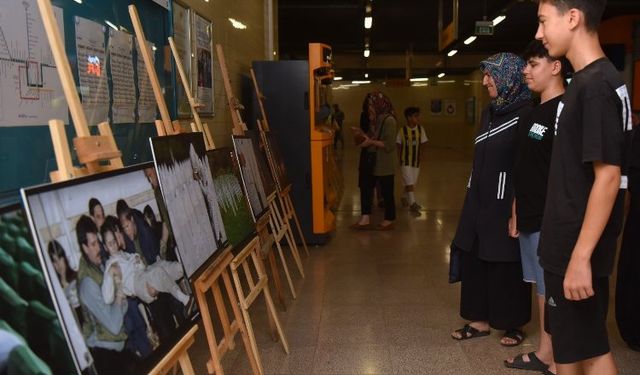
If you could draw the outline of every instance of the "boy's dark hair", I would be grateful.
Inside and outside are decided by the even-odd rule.
[[[76,224],[76,232],[78,244],[80,246],[80,250],[82,250],[82,245],[87,245],[87,234],[90,233],[98,234],[98,229],[96,225],[92,219],[86,215],[82,215]]]
[[[404,114],[405,118],[408,118],[416,114],[418,114],[420,113],[420,109],[417,107],[407,107],[406,109],[405,107]]]
[[[557,8],[560,13],[563,14],[567,11],[574,8],[579,10],[585,15],[585,25],[588,30],[594,32],[598,29],[606,6],[607,0],[540,0],[541,3],[547,3]]]
[[[94,210],[96,206],[102,206],[101,202],[97,199],[92,197],[89,201],[88,203],[89,213],[92,216],[94,216]]]
[[[561,65],[560,77],[561,77],[565,86],[567,86],[566,78],[569,78],[573,71],[572,67],[570,63],[566,57],[555,58],[549,55],[548,50],[544,46],[543,42],[539,40],[532,40],[527,46],[522,56],[524,60],[528,62],[529,59],[534,58],[545,58],[551,62],[559,61]]]
[[[125,212],[129,212],[130,211],[130,207],[129,206],[124,199],[119,199],[116,204],[116,213],[119,219]]]

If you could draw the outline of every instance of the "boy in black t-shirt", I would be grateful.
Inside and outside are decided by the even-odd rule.
[[[518,148],[514,170],[514,180],[516,215],[516,228],[512,228],[512,236],[519,238],[523,278],[525,282],[536,283],[540,322],[540,327],[544,326],[545,291],[544,274],[537,255],[543,212],[546,196],[548,176],[552,150],[557,109],[565,89],[564,78],[570,64],[564,59],[551,58],[541,41],[534,40],[528,46],[523,56],[528,61],[524,71],[524,78],[530,90],[540,95],[540,101],[527,116],[522,118],[522,122],[518,132]],[[551,336],[541,329],[538,351],[525,353],[504,361],[505,367],[537,371],[548,371],[555,374],[555,364],[553,358]]]
[[[539,253],[541,264],[545,271],[547,330],[553,338],[553,351],[559,374],[617,374],[617,369],[609,347],[606,323],[608,304],[608,278],[611,273],[622,216],[621,166],[623,161],[624,133],[630,126],[629,99],[627,89],[610,61],[606,59],[599,43],[597,29],[606,5],[606,0],[540,0],[538,12],[539,26],[535,38],[542,40],[550,55],[555,57],[566,55],[576,72],[558,107],[546,202],[542,225]]]

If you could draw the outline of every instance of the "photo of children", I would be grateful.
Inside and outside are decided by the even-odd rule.
[[[192,326],[197,310],[181,263],[163,258],[160,251],[160,240],[141,212],[147,205],[153,212],[159,212],[152,186],[146,178],[145,169],[154,167],[150,162],[118,171],[24,190],[23,195],[38,247],[46,266],[46,276],[53,290],[59,316],[62,320],[66,335],[76,354],[76,361],[81,370],[93,367],[98,374],[135,374],[148,371],[181,337],[184,332]]]

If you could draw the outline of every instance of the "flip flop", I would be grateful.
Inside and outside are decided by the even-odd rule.
[[[488,336],[490,334],[490,330],[485,331],[481,331],[472,327],[468,324],[465,324],[463,328],[456,330],[455,333],[460,333],[460,338],[456,337],[452,335],[452,339],[460,341],[480,337]]]
[[[535,354],[535,352],[527,353],[529,360],[528,362],[524,361],[524,354],[520,354],[513,358],[513,362],[509,362],[505,359],[504,362],[505,367],[510,368],[542,372],[548,370],[548,365],[541,361]]]
[[[524,340],[525,336],[524,332],[518,329],[510,329],[505,331],[503,338],[507,338],[511,339],[515,341],[513,344],[504,344],[501,340],[500,343],[501,345],[507,347],[512,347],[520,345]]]

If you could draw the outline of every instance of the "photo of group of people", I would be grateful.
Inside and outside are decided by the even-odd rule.
[[[183,265],[178,256],[162,199],[158,200],[159,194],[156,174],[151,162],[106,174],[24,190],[23,196],[35,234],[36,242],[44,260],[48,282],[54,293],[57,308],[81,371],[93,368],[100,374],[140,373],[147,370],[179,340],[182,334],[193,325],[198,312]]]
[[[225,228],[229,238],[229,241],[235,248],[247,239],[251,233],[255,232],[255,225],[241,181],[239,166],[233,149],[229,148],[221,148],[206,152],[214,182],[215,189],[218,194],[218,201]]]
[[[159,184],[167,207],[180,256],[188,277],[192,278],[204,266],[212,261],[216,252],[225,247],[228,241],[220,209],[218,196],[206,154],[202,132],[151,138],[151,145],[155,164],[157,168]]]

